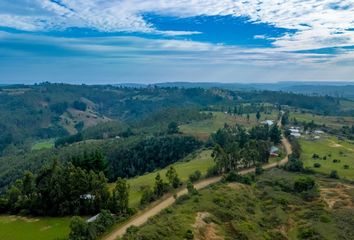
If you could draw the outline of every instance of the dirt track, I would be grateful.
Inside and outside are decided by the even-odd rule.
[[[115,240],[119,237],[123,236],[128,228],[132,226],[140,226],[144,224],[149,218],[154,216],[164,209],[172,205],[175,201],[174,197],[170,196],[160,202],[156,205],[138,214],[129,220],[124,224],[120,226],[107,236],[102,239],[107,240]],[[218,177],[209,178],[202,180],[194,185],[196,189],[201,189],[207,186],[220,181],[222,177],[218,176]],[[270,169],[280,165],[285,164],[288,160],[287,156],[280,161],[276,163],[271,163],[263,165],[263,169]],[[287,154],[291,154],[291,146],[287,139],[283,137],[282,143],[286,150]],[[239,174],[245,174],[250,173],[255,171],[255,168],[250,168],[239,171]],[[177,197],[187,194],[187,190],[188,189],[184,188],[177,193]]]

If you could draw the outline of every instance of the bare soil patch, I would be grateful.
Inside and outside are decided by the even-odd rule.
[[[342,207],[346,207],[351,208],[353,207],[353,202],[352,198],[348,192],[348,190],[353,189],[354,187],[349,185],[341,184],[337,184],[333,187],[325,188],[320,188],[320,193],[322,198],[326,203],[330,209]]]
[[[217,225],[214,223],[207,220],[212,216],[207,212],[198,212],[196,218],[195,224],[193,225],[194,229],[194,240],[224,240],[224,237],[223,237],[219,235],[217,229]]]

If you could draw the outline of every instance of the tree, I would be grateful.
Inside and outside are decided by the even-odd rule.
[[[105,232],[107,228],[108,228],[114,224],[115,222],[114,218],[111,213],[107,210],[102,210],[98,216],[95,222],[94,222],[97,234],[101,234]]]
[[[294,191],[298,193],[302,193],[301,192],[310,190],[314,188],[315,187],[315,183],[314,179],[313,179],[309,177],[302,177],[298,179],[294,182]]]
[[[192,182],[194,182],[198,181],[201,177],[202,173],[198,170],[197,170],[189,176],[189,180]]]
[[[192,182],[190,181],[188,181],[187,184],[187,189],[189,194],[193,195],[198,193],[197,188],[196,190]]]
[[[275,123],[271,128],[269,134],[269,136],[271,140],[272,141],[276,144],[279,144],[281,141],[281,131]]]
[[[142,194],[140,202],[141,205],[144,205],[151,202],[155,200],[154,192],[152,190],[150,186],[144,186],[142,190]]]
[[[281,122],[282,126],[284,126],[288,124],[289,122],[289,112],[287,111],[282,115]]]
[[[299,172],[303,171],[303,162],[297,158],[297,157],[292,154],[289,156],[289,160],[285,166],[285,169],[292,172]]]
[[[125,214],[128,212],[129,206],[129,185],[128,185],[126,180],[118,177],[114,191],[114,198],[113,200],[116,204],[116,208],[114,213],[121,214]]]
[[[179,133],[179,128],[177,123],[175,122],[170,122],[168,126],[167,134],[168,132],[168,134],[172,134]]]
[[[257,121],[259,121],[261,116],[260,111],[257,111],[256,116]]]
[[[85,240],[94,239],[90,237],[88,224],[80,217],[73,217],[71,220],[70,225],[70,229],[69,240]]]
[[[175,169],[173,166],[171,166],[166,173],[166,176],[169,181],[170,185],[174,188],[178,188],[180,186],[181,182]]]
[[[160,175],[160,173],[157,173],[156,177],[155,178],[155,183],[154,192],[157,197],[161,197],[163,195],[164,191],[164,184],[162,179]]]
[[[251,121],[250,120],[250,115],[247,113],[246,119],[247,117],[247,122]]]

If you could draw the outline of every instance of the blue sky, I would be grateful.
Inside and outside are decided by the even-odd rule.
[[[145,83],[175,81],[265,82],[286,81],[324,81],[329,80],[354,81],[354,2],[350,0],[337,1],[333,0],[270,0],[264,1],[252,0],[97,0],[0,0],[0,83],[31,83],[45,81],[79,83],[107,83],[130,82]]]

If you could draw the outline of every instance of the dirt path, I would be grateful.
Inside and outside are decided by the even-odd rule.
[[[139,213],[124,224],[120,226],[107,236],[102,239],[107,240],[115,240],[119,237],[123,236],[128,228],[132,226],[140,226],[147,222],[148,219],[156,215],[164,209],[172,205],[175,201],[174,197],[170,196],[160,202],[156,205],[144,211]],[[194,187],[199,190],[220,181],[222,177],[218,176],[217,177],[209,178],[200,181],[194,184]],[[263,165],[263,169],[270,169],[276,167],[277,165],[281,165],[287,163],[288,157],[286,157],[280,161],[275,163],[271,163]],[[292,153],[290,144],[286,138],[282,138],[282,143],[286,149],[287,155]],[[243,175],[248,173],[255,172],[255,167],[247,169],[241,170],[238,173]],[[185,187],[176,194],[179,197],[188,193],[187,189]]]

